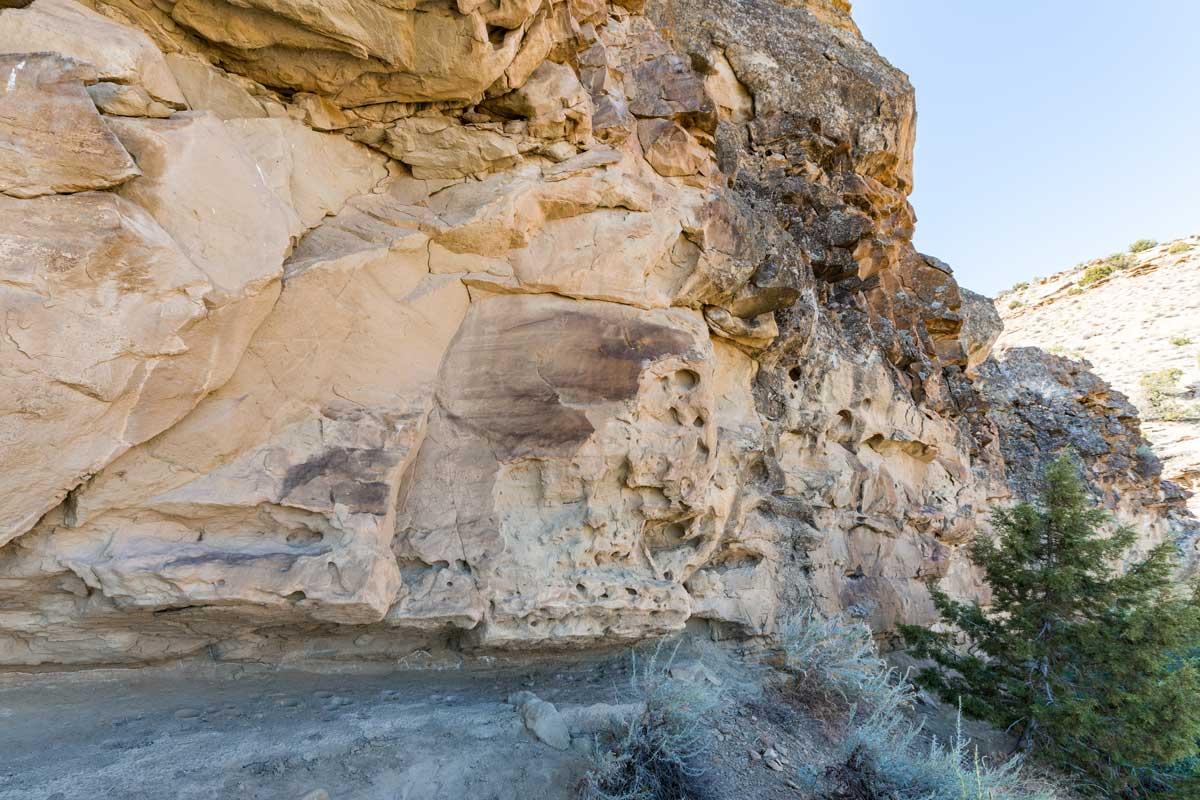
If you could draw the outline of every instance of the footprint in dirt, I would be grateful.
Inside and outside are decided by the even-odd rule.
[[[205,710],[205,717],[209,719],[222,720],[231,720],[241,716],[241,710],[238,706],[231,704],[227,704],[223,706],[213,706]]]
[[[332,710],[348,706],[353,705],[353,701],[349,699],[328,691],[316,691],[313,696],[322,702],[322,706],[327,710]]]

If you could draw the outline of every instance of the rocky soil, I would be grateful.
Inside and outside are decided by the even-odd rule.
[[[0,677],[0,747],[6,756],[0,770],[0,798],[18,800],[33,798],[119,797],[131,800],[215,800],[232,797],[260,800],[395,800],[449,797],[508,800],[573,798],[597,739],[619,728],[638,707],[629,688],[630,659],[621,657],[513,663],[449,661],[416,669],[372,668],[326,672],[289,668],[279,670],[227,665],[91,670],[82,672]],[[818,721],[772,698],[743,695],[724,706],[710,722],[718,747],[710,764],[709,784],[714,797],[798,798],[800,768],[820,770],[829,759],[839,723]],[[565,738],[542,740],[518,704],[522,692],[533,692],[560,724]],[[717,678],[697,661],[680,658],[674,672],[706,683]],[[56,702],[47,707],[45,692],[52,692]]]
[[[196,800],[234,797],[273,800],[331,797],[341,800],[451,797],[486,798],[569,797],[585,766],[589,734],[576,724],[577,748],[562,751],[543,743],[527,730],[516,708],[505,703],[509,693],[530,684],[534,672],[492,671],[345,672],[329,674],[288,670],[270,673],[220,667],[207,669],[104,670],[0,680],[0,744],[6,756],[0,769],[0,796],[7,799],[101,797]],[[573,672],[544,675],[549,692],[570,720],[583,720],[582,707],[570,701],[576,683],[587,684],[597,697],[610,695],[615,676],[593,671]],[[56,699],[48,707],[46,691]]]

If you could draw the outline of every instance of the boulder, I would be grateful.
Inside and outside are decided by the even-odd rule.
[[[165,56],[167,64],[190,108],[197,111],[210,111],[224,120],[263,117],[268,116],[262,103],[255,99],[243,84],[250,82],[243,79],[239,80],[202,60],[172,53]]]
[[[520,710],[524,725],[538,739],[553,748],[559,750],[569,749],[571,742],[570,732],[565,721],[555,705],[527,692],[528,697],[522,699]]]
[[[148,93],[139,86],[124,85],[107,82],[100,82],[87,87],[87,91],[98,110],[105,114],[119,116],[166,118],[173,114],[173,109],[150,97]]]

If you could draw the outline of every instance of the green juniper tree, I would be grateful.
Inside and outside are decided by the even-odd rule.
[[[1023,503],[993,513],[998,538],[977,537],[970,549],[971,560],[983,570],[993,598],[989,608],[954,601],[935,589],[932,595],[943,620],[957,632],[938,633],[910,625],[903,630],[917,656],[931,658],[937,666],[923,670],[917,680],[971,714],[1020,733],[1021,747],[1061,768],[1073,771],[1099,796],[1200,798],[1200,771],[1193,766],[1200,746],[1200,592],[1182,597],[1174,580],[1174,546],[1165,543],[1123,569],[1117,568],[1135,541],[1136,533],[1125,526],[1106,536],[1101,530],[1108,514],[1091,506],[1073,463],[1064,456],[1046,468],[1039,506]]]

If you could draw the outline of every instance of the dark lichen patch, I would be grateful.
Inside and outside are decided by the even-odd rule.
[[[380,478],[386,475],[395,462],[395,455],[383,448],[353,448],[333,447],[287,470],[281,492],[281,500],[308,508],[324,508],[339,504],[359,513],[385,514],[392,494],[392,487]]]

